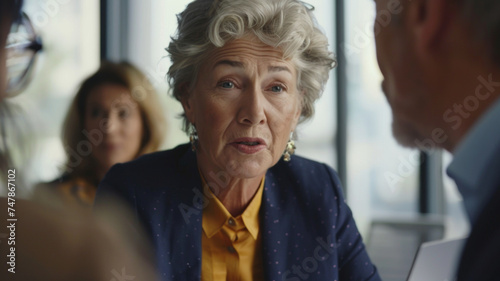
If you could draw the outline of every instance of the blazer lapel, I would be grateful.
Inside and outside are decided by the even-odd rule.
[[[300,188],[301,176],[288,168],[295,164],[281,162],[271,168],[266,175],[266,179],[260,216],[261,221],[264,269],[267,280],[299,280],[298,275],[302,279],[317,280],[329,276],[334,276],[333,269],[329,267],[328,263],[320,262],[323,258],[316,256],[321,252],[323,256],[325,252],[332,251],[331,244],[336,237],[332,237],[327,227],[322,226],[322,220],[328,220],[328,214],[323,215],[312,206],[318,204],[317,208],[321,208],[321,202],[310,202],[310,197],[305,195],[307,191]],[[317,276],[305,271],[305,265],[315,269]]]
[[[294,231],[295,226],[292,221],[293,217],[293,210],[290,209],[290,205],[285,203],[289,199],[284,197],[280,189],[282,180],[270,171],[267,171],[260,214],[262,235],[263,257],[264,271],[267,280],[282,280],[283,276],[287,270],[291,268],[295,260],[294,250],[297,245],[295,238],[297,231]]]
[[[170,241],[164,241],[171,245],[172,253],[170,253],[171,260],[172,280],[200,280],[201,276],[201,247],[203,198],[199,196],[201,194],[201,181],[197,166],[196,155],[190,149],[180,158],[179,165],[179,176],[174,176],[181,181],[169,183],[178,185],[172,189],[174,198],[178,198],[178,204],[172,205],[174,215],[168,226],[171,230]]]

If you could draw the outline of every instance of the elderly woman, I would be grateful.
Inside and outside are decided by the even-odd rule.
[[[168,48],[172,62],[169,79],[175,97],[182,103],[184,110],[185,131],[190,135],[190,143],[168,151],[147,155],[129,163],[114,166],[105,177],[98,190],[97,204],[101,204],[105,193],[116,194],[130,204],[150,235],[155,248],[159,273],[163,280],[320,280],[380,280],[377,271],[369,259],[351,213],[342,196],[340,182],[335,172],[326,165],[292,155],[295,148],[292,137],[298,123],[311,117],[314,110],[313,103],[319,96],[335,61],[328,50],[326,37],[316,26],[311,10],[304,3],[294,0],[195,0],[178,17],[178,32]]]

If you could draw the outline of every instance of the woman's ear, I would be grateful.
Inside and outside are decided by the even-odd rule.
[[[296,111],[294,115],[294,122],[292,127],[294,131],[295,130],[298,124],[302,113],[303,103],[303,98],[306,93],[305,94],[305,90],[302,90],[299,96],[300,97],[299,100]]]
[[[293,125],[294,131],[297,126],[299,122],[301,115],[302,107],[300,106],[297,111],[294,117],[294,123]]]
[[[182,107],[183,105],[184,112],[189,121],[194,124],[195,123],[194,116],[194,109],[193,105],[194,101],[192,98],[192,95],[186,82],[180,86],[182,94],[181,101]]]

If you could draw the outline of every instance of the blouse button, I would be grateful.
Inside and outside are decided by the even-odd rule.
[[[236,224],[236,223],[233,218],[229,218],[228,223],[230,226],[235,226]]]

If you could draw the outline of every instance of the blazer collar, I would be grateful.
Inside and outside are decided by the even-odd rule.
[[[179,171],[182,175],[181,187],[178,191],[179,204],[177,220],[169,226],[174,228],[172,240],[168,243],[172,243],[172,264],[173,280],[201,280],[201,255],[202,213],[204,203],[202,183],[197,167],[196,154],[186,145],[186,151],[179,160]],[[275,175],[272,167],[266,174],[261,206],[259,211],[260,221],[260,229],[262,236],[264,274],[267,280],[281,280],[286,267],[296,262],[288,253],[287,247],[300,245],[300,242],[291,231],[293,227],[293,217],[282,215],[294,213],[295,206],[285,202],[295,199],[290,193],[280,189],[284,185],[290,185],[288,180]],[[278,260],[280,265],[275,265]],[[187,216],[189,223],[185,220]]]

